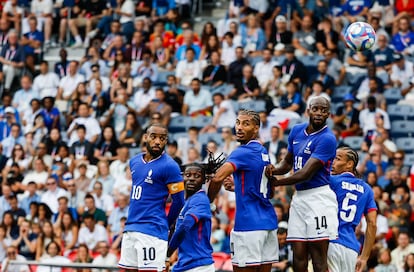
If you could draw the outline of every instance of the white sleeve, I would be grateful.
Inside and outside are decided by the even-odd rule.
[[[182,78],[183,70],[183,61],[179,61],[176,68],[176,72],[175,76],[178,78]]]

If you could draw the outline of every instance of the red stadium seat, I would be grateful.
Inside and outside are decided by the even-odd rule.
[[[225,262],[230,259],[230,255],[222,252],[215,252],[211,255],[213,256],[214,264],[216,270],[221,270]]]

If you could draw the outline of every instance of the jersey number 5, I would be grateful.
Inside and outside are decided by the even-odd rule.
[[[351,193],[347,193],[343,201],[342,202],[340,214],[340,218],[344,221],[347,222],[351,222],[354,220],[357,207],[353,204],[349,204],[349,202],[350,200],[357,201],[357,195]]]
[[[142,186],[138,186],[134,185],[132,188],[131,195],[131,199],[138,200],[141,198],[142,190]]]

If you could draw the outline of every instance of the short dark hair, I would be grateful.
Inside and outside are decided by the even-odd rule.
[[[188,53],[186,52],[190,51],[194,54],[196,54],[195,50],[191,47],[188,47],[185,52]]]
[[[82,130],[86,131],[86,129],[85,125],[81,124],[78,124],[76,130]]]
[[[259,114],[255,111],[246,109],[241,109],[238,114],[241,115],[246,115],[250,117],[256,125],[260,126],[260,118]]]

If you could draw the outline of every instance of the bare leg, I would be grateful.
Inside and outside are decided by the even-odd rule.
[[[309,242],[308,245],[309,251],[311,255],[313,266],[314,271],[319,271],[323,272],[328,271],[327,256],[328,248],[329,244],[329,240],[325,240],[321,241]]]
[[[67,19],[63,19],[63,17],[60,21],[59,34],[59,42],[63,42],[65,40],[67,25]]]
[[[293,255],[293,270],[296,272],[305,272],[307,271],[308,261],[308,249],[307,242],[294,242],[292,243]],[[316,270],[319,271],[321,270]]]
[[[44,29],[45,37],[45,41],[50,41],[51,34],[52,30],[52,27],[53,21],[51,17],[46,17],[44,21]]]

